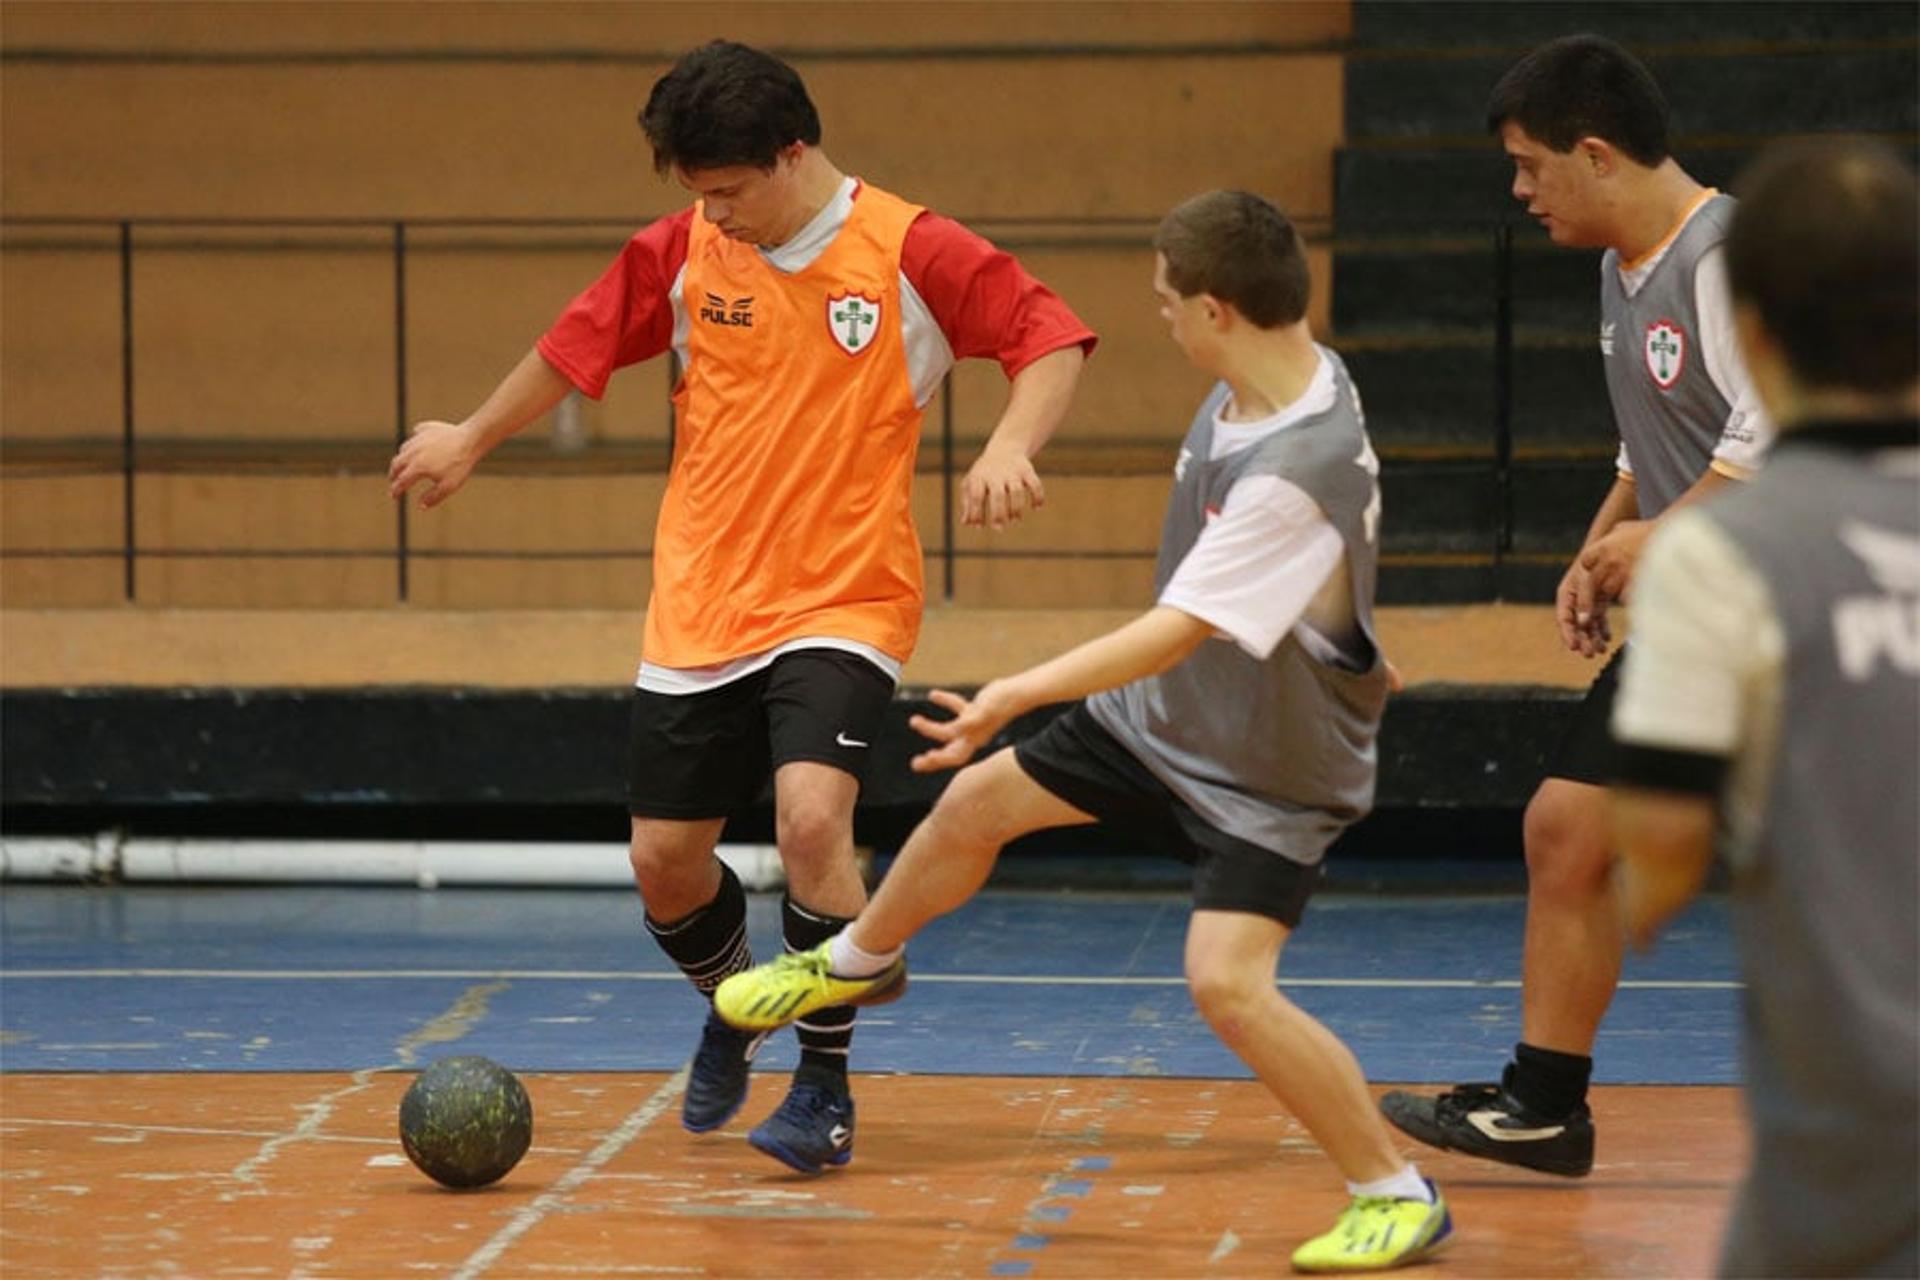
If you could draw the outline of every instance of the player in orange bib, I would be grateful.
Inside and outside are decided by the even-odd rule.
[[[633,704],[630,776],[631,858],[649,932],[703,994],[750,965],[743,887],[713,852],[726,818],[753,800],[772,772],[779,846],[789,885],[782,912],[786,946],[805,951],[838,931],[866,902],[851,843],[853,809],[883,715],[917,635],[923,606],[922,551],[911,516],[912,475],[924,408],[956,359],[995,357],[1012,383],[1003,416],[962,484],[962,520],[999,527],[1039,505],[1044,491],[1031,461],[1064,416],[1094,334],[1010,255],[958,224],[839,171],[822,149],[819,117],[799,76],[782,61],[742,45],[716,41],[684,56],[655,85],[640,118],[658,169],[694,194],[695,205],[644,227],[467,420],[420,423],[389,468],[394,498],[422,485],[421,507],[445,501],[491,449],[576,390],[599,398],[614,370],[673,350],[683,366],[672,471],[656,524],[653,586]],[[803,1173],[848,1162],[855,1118],[846,1076],[854,1009],[824,1009],[798,1026],[802,1058],[787,1099],[749,1135],[753,1145]],[[743,1105],[758,1040],[709,1017],[690,1070],[681,1119],[695,1133],[719,1128]]]

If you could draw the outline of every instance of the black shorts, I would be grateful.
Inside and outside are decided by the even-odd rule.
[[[1271,917],[1291,928],[1298,926],[1305,905],[1321,880],[1321,867],[1299,864],[1278,853],[1219,830],[1181,801],[1079,703],[1015,746],[1016,761],[1041,787],[1106,824],[1146,840],[1194,866],[1193,897],[1195,908],[1246,912]]]
[[[674,696],[635,688],[630,723],[629,811],[635,816],[679,820],[724,819],[756,800],[774,768],[796,761],[824,762],[863,780],[894,687],[889,675],[864,657],[835,649],[803,649],[784,654],[766,668],[708,691]]]
[[[1624,645],[1615,651],[1593,682],[1576,710],[1573,722],[1549,762],[1547,776],[1598,786],[1608,783],[1615,751],[1611,730],[1612,713],[1619,686],[1620,666],[1625,650]]]

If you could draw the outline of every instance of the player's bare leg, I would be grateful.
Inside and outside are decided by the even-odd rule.
[[[866,901],[866,891],[856,862],[852,820],[861,783],[852,775],[835,766],[808,761],[784,763],[775,773],[776,839],[792,898],[819,913],[848,918],[857,915]]]
[[[797,761],[781,765],[775,773],[776,838],[788,881],[782,906],[782,935],[787,951],[807,952],[838,932],[864,906],[866,895],[853,844],[853,814],[859,791],[858,778],[839,767],[819,762]],[[780,1106],[749,1133],[752,1146],[800,1173],[816,1174],[851,1160],[856,1116],[848,1075],[856,1008],[835,1004],[812,1012],[795,1024],[802,1056],[790,1089]]]
[[[745,933],[746,901],[738,879],[713,854],[724,824],[720,819],[684,821],[634,817],[631,826],[630,862],[645,906],[646,925],[656,942],[703,994],[709,995],[723,978],[752,964]],[[692,1062],[682,1105],[682,1125],[691,1132],[703,1133],[719,1127],[735,1115],[746,1098],[751,1060],[762,1038],[736,1032],[710,1014]]]
[[[713,853],[724,825],[724,820],[678,821],[636,817],[631,819],[630,862],[637,886],[650,916],[657,921],[675,921],[713,901],[723,875]]]
[[[1566,1054],[1591,1056],[1595,1037],[1617,987],[1623,960],[1624,938],[1612,885],[1605,789],[1556,777],[1542,782],[1526,810],[1524,831],[1529,883],[1523,961],[1522,1038],[1528,1044]]]
[[[1381,1099],[1381,1109],[1400,1130],[1431,1145],[1564,1176],[1584,1176],[1593,1166],[1594,1130],[1586,1099],[1594,1041],[1619,979],[1624,943],[1612,886],[1604,789],[1562,778],[1548,778],[1535,793],[1524,818],[1529,887],[1522,971],[1522,1040],[1498,1082],[1462,1085],[1436,1096],[1393,1090]]]
[[[1382,1270],[1424,1256],[1445,1243],[1451,1232],[1450,1214],[1438,1191],[1396,1150],[1352,1053],[1328,1028],[1282,995],[1274,984],[1279,955],[1292,930],[1276,920],[1249,912],[1197,909],[1189,924],[1184,968],[1195,1003],[1220,1039],[1248,1065],[1278,1101],[1302,1123],[1344,1176],[1352,1200],[1332,1229],[1303,1243],[1292,1255],[1296,1270]]]
[[[984,885],[1004,844],[1021,835],[1047,828],[1091,823],[1093,818],[1039,786],[1018,764],[1013,750],[1005,749],[961,771],[908,839],[870,903],[848,930],[848,939],[863,951],[878,954],[894,952],[931,920],[962,905]]]
[[[1349,1182],[1364,1183],[1383,1179],[1407,1167],[1374,1105],[1359,1064],[1345,1044],[1316,1019],[1285,997],[1274,984],[1279,955],[1291,931],[1276,920],[1248,913],[1196,909],[1189,926],[1184,964],[1195,1004],[1221,1041],[1252,1069],[1269,1091],[1304,1125]]]

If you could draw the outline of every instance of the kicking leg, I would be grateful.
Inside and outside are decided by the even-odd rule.
[[[907,940],[930,920],[961,905],[985,883],[1001,848],[1008,840],[1040,828],[1091,822],[1091,817],[1045,790],[1021,769],[1010,749],[962,771],[910,837],[873,898],[846,930],[817,950],[737,975],[716,991],[716,1007],[729,1024],[746,1029],[766,1029],[791,1022],[833,1005],[879,1003],[896,997],[905,986],[905,966],[899,955]]]

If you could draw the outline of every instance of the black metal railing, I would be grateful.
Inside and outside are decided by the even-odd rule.
[[[404,603],[410,596],[410,564],[417,559],[510,560],[644,559],[652,553],[646,546],[567,549],[432,549],[411,546],[406,504],[396,504],[391,548],[376,550],[344,547],[195,549],[142,546],[139,529],[140,476],[157,468],[216,475],[234,464],[194,456],[191,437],[173,436],[167,460],[143,435],[136,414],[136,268],[144,232],[205,232],[218,248],[260,231],[359,233],[370,251],[385,241],[391,265],[393,443],[397,448],[409,431],[408,266],[420,247],[417,230],[548,231],[576,237],[558,246],[571,249],[612,248],[618,241],[584,233],[629,232],[633,219],[530,218],[156,218],[0,217],[0,250],[77,246],[55,241],[10,243],[15,233],[44,236],[60,229],[93,236],[83,247],[118,252],[120,414],[118,456],[110,460],[76,442],[67,442],[66,472],[116,470],[121,478],[120,545],[115,547],[0,546],[0,560],[118,558],[122,565],[122,594],[128,602],[139,600],[141,564],[149,560],[211,558],[392,558],[395,599]],[[1514,550],[1512,382],[1512,235],[1502,227],[1492,244],[1495,377],[1491,462],[1494,503],[1488,548],[1494,571]],[[1074,549],[1025,547],[1015,550],[957,546],[956,488],[959,478],[954,386],[950,377],[941,392],[937,452],[942,504],[940,545],[927,553],[938,560],[942,597],[955,598],[957,561],[1006,559],[1152,562],[1155,548]],[[1008,248],[1150,248],[1152,221],[1138,218],[970,219]],[[16,462],[45,454],[18,437],[0,435],[0,467],[20,475]],[[634,468],[662,467],[671,447],[671,389],[679,372],[671,358],[664,362],[668,411],[667,445]],[[372,467],[373,441],[344,447],[357,458],[348,468]],[[1311,242],[1326,244],[1330,229],[1322,223],[1302,226]],[[292,251],[306,246],[297,238],[272,247]],[[298,442],[281,442],[281,451],[298,451]],[[177,239],[155,247],[182,248]]]

